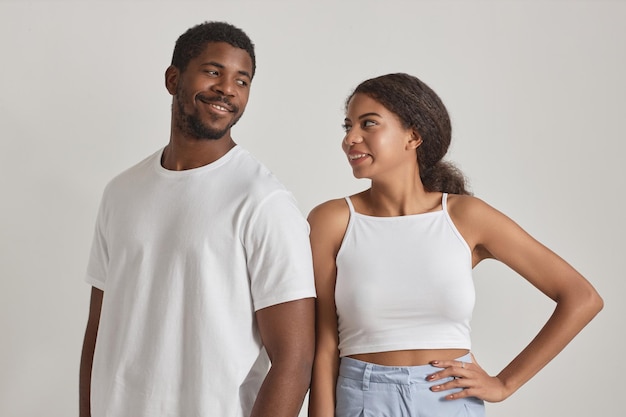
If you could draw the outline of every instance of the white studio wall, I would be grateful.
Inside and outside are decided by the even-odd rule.
[[[585,275],[605,298],[605,309],[554,361],[509,400],[486,406],[489,417],[621,415],[621,375],[626,373],[622,352],[625,284],[623,190],[626,184],[623,168],[626,147],[622,132],[626,97],[626,1],[487,0],[444,1],[228,1],[64,1],[0,0],[0,50],[2,54],[0,113],[0,416],[77,416],[79,359],[90,291],[83,279],[100,194],[108,179],[168,143],[170,98],[163,84],[176,38],[189,27],[206,20],[225,20],[245,30],[256,44],[258,69],[246,114],[232,132],[235,140],[262,160],[292,190],[305,214],[317,204],[367,188],[367,182],[355,180],[340,150],[344,99],[361,80],[390,72],[407,72],[418,76],[440,94],[453,120],[453,144],[449,157],[464,170],[476,195],[507,214]],[[525,346],[550,314],[554,304],[511,271],[492,261],[476,267],[477,304],[473,324],[474,353],[482,366],[494,375]]]

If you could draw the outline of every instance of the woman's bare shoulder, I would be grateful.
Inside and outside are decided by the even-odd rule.
[[[498,211],[481,199],[477,197],[469,195],[464,195],[450,194],[448,197],[448,210],[451,216],[459,220],[476,220],[476,217],[482,217],[496,214]]]
[[[503,233],[513,222],[497,210],[479,198],[468,195],[450,195],[448,199],[448,212],[453,222],[472,250],[478,248],[489,240],[489,235]],[[492,256],[483,254],[480,257],[480,259]]]
[[[336,225],[346,224],[349,219],[349,208],[345,199],[343,197],[342,198],[330,200],[320,204],[312,209],[308,216],[308,220],[312,228],[319,227],[327,228]]]

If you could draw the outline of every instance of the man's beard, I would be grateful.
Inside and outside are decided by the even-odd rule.
[[[176,120],[177,127],[190,136],[200,140],[217,140],[222,138],[238,121],[242,115],[242,113],[237,116],[232,122],[222,129],[213,128],[205,125],[200,118],[197,109],[192,113],[187,113],[184,108],[183,101],[177,98],[176,100],[178,112],[178,117]],[[211,116],[214,120],[218,117]],[[237,112],[239,108],[235,108],[235,112]],[[181,97],[178,93],[177,97]]]

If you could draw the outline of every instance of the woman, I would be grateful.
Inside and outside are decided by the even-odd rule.
[[[463,175],[453,166],[442,161],[451,141],[450,117],[438,96],[423,81],[406,74],[389,74],[362,82],[346,101],[345,136],[341,145],[357,178],[370,178],[372,187],[345,199],[331,200],[313,209],[309,216],[317,293],[317,343],[309,405],[310,417],[375,415],[394,416],[484,416],[484,401],[495,402],[505,400],[555,357],[602,308],[602,299],[584,277],[504,215],[467,192]],[[490,376],[474,361],[470,351],[469,322],[474,304],[472,268],[486,258],[499,259],[556,302],[556,309],[536,338],[496,376]]]

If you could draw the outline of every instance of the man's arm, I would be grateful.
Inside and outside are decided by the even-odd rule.
[[[79,412],[80,417],[91,417],[90,404],[90,391],[93,356],[96,342],[103,296],[103,291],[92,286],[89,314],[84,340],[81,357],[79,379]]]
[[[257,311],[256,316],[259,330],[264,345],[272,364],[269,372],[262,385],[250,417],[296,417],[299,413],[310,382],[315,343],[314,320],[314,298],[307,298],[271,306]]]

